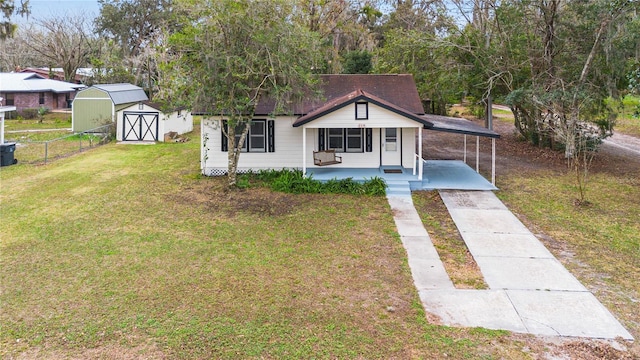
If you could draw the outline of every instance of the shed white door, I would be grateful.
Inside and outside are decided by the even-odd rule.
[[[401,153],[400,149],[401,147],[400,138],[400,128],[382,128],[381,131],[381,166],[394,166],[401,165]]]
[[[124,112],[123,114],[122,141],[158,141],[159,117],[159,112]]]

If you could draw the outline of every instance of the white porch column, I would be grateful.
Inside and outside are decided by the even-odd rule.
[[[476,172],[479,173],[479,149],[480,137],[478,136],[476,136]]]
[[[4,144],[5,142],[4,132],[5,120],[5,112],[15,111],[17,107],[13,106],[4,106],[0,105],[0,144]],[[0,102],[4,99],[0,98]]]
[[[494,186],[495,186],[495,175],[496,177],[495,170],[495,165],[496,151],[496,147],[495,138],[492,138],[492,179],[491,181]]]
[[[418,154],[419,152],[418,167],[418,172],[419,170],[418,176],[418,180],[422,181],[423,177],[423,142],[422,138],[423,128],[419,126],[418,130],[419,134],[418,139],[419,137],[419,149]]]
[[[465,133],[464,138],[463,156],[463,161],[466,165],[467,161],[467,136]]]
[[[305,126],[303,126],[302,129],[303,138],[302,139],[303,148],[302,155],[303,156],[302,167],[303,177],[307,178],[306,177],[306,170],[307,166],[306,162],[307,158],[306,153],[306,130],[307,130]]]
[[[0,111],[0,144],[4,144],[4,125],[5,115],[4,111]]]

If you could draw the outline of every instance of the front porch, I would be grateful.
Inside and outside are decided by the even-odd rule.
[[[307,168],[305,175],[317,180],[324,181],[335,179],[351,178],[357,181],[362,181],[376,177],[382,178],[388,183],[393,182],[406,181],[410,184],[411,190],[432,190],[436,189],[469,190],[498,190],[496,187],[462,161],[452,160],[423,160],[424,168],[423,179],[419,180],[417,172],[414,176],[412,168],[390,167],[368,168],[343,168],[337,167]]]

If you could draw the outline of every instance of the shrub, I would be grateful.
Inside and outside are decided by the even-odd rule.
[[[39,114],[39,109],[37,108],[26,108],[28,109],[23,109],[17,114],[25,119],[37,119],[37,118]]]
[[[239,175],[237,186],[241,188],[250,187],[252,183],[259,185],[269,186],[272,190],[277,191],[291,193],[338,193],[358,195],[363,195],[380,196],[386,194],[386,184],[383,178],[377,177],[360,182],[356,181],[351,178],[341,179],[333,179],[323,182],[316,180],[311,177],[304,177],[302,171],[284,169],[282,170],[262,170],[256,173],[252,172],[245,174]]]

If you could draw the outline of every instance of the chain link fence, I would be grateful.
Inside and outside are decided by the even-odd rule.
[[[8,137],[6,142],[16,142],[14,157],[21,163],[37,164],[46,163],[50,161],[77,153],[108,143],[115,138],[115,124],[109,124],[93,129],[84,132],[59,136],[59,133],[51,133],[56,138],[48,139],[35,140],[26,135],[26,130],[21,137],[19,134],[11,134],[14,138]],[[40,133],[39,138],[47,138]]]

